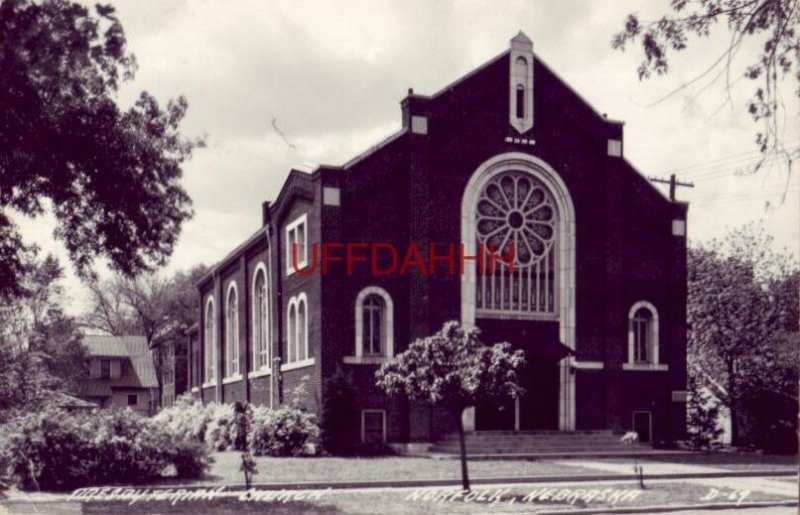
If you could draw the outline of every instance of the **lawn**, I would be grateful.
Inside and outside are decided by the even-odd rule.
[[[701,507],[710,503],[729,502],[734,504],[743,494],[731,489],[723,489],[715,499],[709,499],[709,486],[676,481],[650,481],[645,490],[638,490],[632,482],[620,483],[584,483],[549,485],[523,485],[511,487],[478,487],[473,490],[472,499],[466,500],[462,497],[453,497],[458,489],[380,489],[353,491],[329,491],[316,501],[269,501],[245,502],[237,498],[238,494],[229,492],[230,496],[209,501],[185,501],[172,505],[166,501],[142,502],[131,505],[115,502],[88,502],[81,506],[77,503],[59,505],[63,512],[75,512],[87,514],[114,513],[121,515],[130,514],[178,513],[182,514],[261,513],[265,512],[286,514],[295,513],[390,513],[529,513],[535,510],[559,511],[580,508],[601,509],[626,506],[648,506],[692,504]],[[787,501],[789,497],[753,491],[742,500],[746,502]],[[41,505],[40,510],[57,507]]]
[[[456,459],[436,459],[408,457],[337,458],[333,457],[307,458],[288,458],[256,457],[257,467],[259,473],[252,479],[255,483],[392,480],[451,479],[460,479],[460,462]],[[469,463],[470,476],[476,478],[533,476],[552,475],[594,474],[598,472],[575,466],[567,466],[546,461],[509,460],[505,461],[477,461]],[[214,455],[216,460],[208,477],[193,482],[183,481],[188,484],[239,484],[244,482],[243,475],[240,471],[241,455],[236,452],[221,452]]]

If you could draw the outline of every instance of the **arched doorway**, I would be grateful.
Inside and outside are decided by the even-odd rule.
[[[575,213],[570,195],[562,179],[548,164],[537,157],[522,153],[506,153],[494,157],[483,163],[473,174],[464,192],[461,210],[461,232],[466,256],[474,256],[492,246],[496,254],[507,255],[510,242],[514,242],[515,266],[480,274],[477,264],[468,268],[462,277],[461,294],[461,318],[464,325],[482,327],[488,339],[501,338],[522,346],[538,366],[543,366],[555,347],[561,344],[575,350]],[[563,430],[574,430],[574,378],[570,371],[571,357],[559,357],[553,360],[554,372],[550,378],[540,372],[539,379],[550,381],[554,392],[553,425]],[[551,407],[527,405],[525,398],[513,406],[514,430],[532,418],[524,410],[541,409],[546,413]],[[476,428],[476,410],[469,410],[465,415],[466,427]],[[528,400],[532,403],[550,402],[535,397],[544,384],[535,382],[530,385],[537,390]]]

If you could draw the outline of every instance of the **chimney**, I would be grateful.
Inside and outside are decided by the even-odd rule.
[[[268,225],[270,221],[270,201],[266,201],[262,202],[262,227]]]

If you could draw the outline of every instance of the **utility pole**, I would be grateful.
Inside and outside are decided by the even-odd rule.
[[[651,182],[667,184],[669,185],[669,199],[674,202],[676,199],[676,190],[677,186],[684,187],[694,188],[694,183],[678,181],[675,174],[671,174],[669,178],[670,179],[666,179],[658,177],[650,177],[649,179]]]

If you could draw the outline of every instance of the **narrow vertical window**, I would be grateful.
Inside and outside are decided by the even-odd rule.
[[[239,374],[239,347],[238,304],[237,293],[235,283],[231,283],[228,290],[227,304],[226,329],[226,356],[226,377],[232,377]]]
[[[260,264],[256,269],[253,285],[252,318],[253,335],[252,350],[252,366],[254,371],[264,369],[269,367],[269,312],[267,284],[267,276],[264,265]]]
[[[206,308],[205,319],[204,350],[204,365],[205,372],[204,376],[206,384],[215,380],[215,358],[216,360],[214,317],[214,305],[213,300],[209,298]]]
[[[297,353],[298,357],[296,358],[300,361],[304,360],[308,358],[307,320],[307,309],[305,300],[302,298],[298,301],[297,308],[297,344],[298,348]]]
[[[640,308],[635,314],[633,319],[634,345],[634,363],[650,363],[650,358],[651,337],[652,325],[652,314],[647,308]]]
[[[384,302],[380,295],[376,294],[370,294],[364,301],[363,307],[364,337],[364,355],[383,355],[384,351],[383,336],[384,332],[383,327],[383,322]]]
[[[287,341],[287,345],[286,362],[293,362],[297,360],[296,354],[297,330],[297,307],[294,299],[291,299],[288,308]]]
[[[516,117],[520,119],[525,118],[525,89],[523,85],[518,85],[516,91]]]

